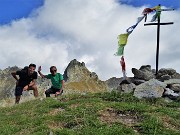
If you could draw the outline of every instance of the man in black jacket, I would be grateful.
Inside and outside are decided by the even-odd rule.
[[[34,64],[30,64],[29,67],[26,68],[21,70],[16,71],[11,73],[14,78],[15,78],[17,82],[16,81],[15,96],[16,96],[15,103],[18,104],[19,102],[23,91],[32,90],[33,90],[34,96],[37,97],[38,97],[38,92],[37,87],[35,81],[37,78],[37,72],[35,71],[36,67],[36,65]],[[18,74],[19,78],[17,76]]]

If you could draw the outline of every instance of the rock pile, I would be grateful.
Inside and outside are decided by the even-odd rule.
[[[107,81],[106,82],[111,89],[113,88],[114,89],[119,90],[117,91],[128,93],[133,92],[134,96],[140,98],[150,98],[167,97],[171,99],[176,99],[180,97],[180,74],[176,72],[177,71],[171,68],[166,68],[168,69],[163,68],[158,71],[157,75],[155,75],[155,70],[150,68],[152,67],[149,65],[144,65],[139,68],[141,69],[132,68],[132,72],[134,75],[134,77],[127,78],[127,80],[125,81],[121,79],[114,79],[120,84],[118,85],[113,85],[112,87],[112,83],[110,83],[112,80],[112,78]]]

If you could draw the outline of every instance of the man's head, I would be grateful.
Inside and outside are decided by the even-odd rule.
[[[54,75],[57,73],[57,68],[55,66],[51,66],[50,69],[51,74]]]
[[[29,74],[33,74],[36,68],[36,65],[34,64],[30,64],[29,67]]]

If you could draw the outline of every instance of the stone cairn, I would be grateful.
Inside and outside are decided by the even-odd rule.
[[[106,82],[110,89],[114,89],[120,92],[126,93],[130,93],[133,92],[133,95],[138,98],[154,98],[165,97],[165,98],[173,100],[178,99],[180,98],[180,74],[176,72],[177,71],[171,68],[163,68],[158,71],[157,75],[155,75],[155,70],[150,68],[152,67],[149,65],[144,65],[139,68],[141,69],[132,68],[132,72],[134,75],[134,77],[130,77],[126,79],[128,80],[124,80],[121,78],[116,78],[114,77],[106,81]]]

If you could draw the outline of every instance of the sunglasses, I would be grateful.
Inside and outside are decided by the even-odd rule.
[[[51,70],[51,72],[56,72],[58,70]]]

